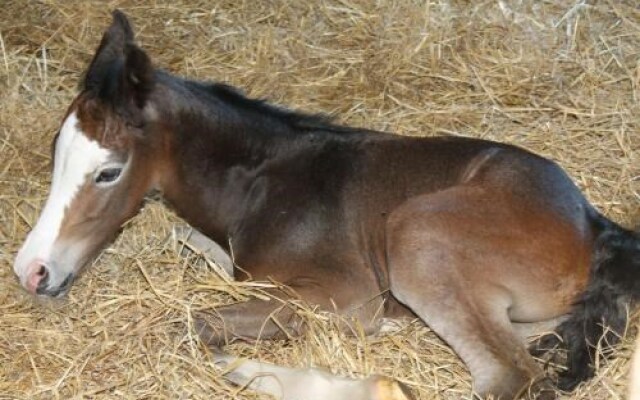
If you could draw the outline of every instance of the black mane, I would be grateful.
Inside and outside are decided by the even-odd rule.
[[[295,130],[309,131],[310,130],[319,130],[343,133],[362,131],[363,129],[344,126],[334,123],[334,117],[323,113],[306,113],[271,104],[266,99],[260,98],[251,98],[246,96],[240,89],[224,83],[219,83],[185,80],[184,83],[187,87],[200,93],[204,92],[227,105],[239,110],[264,116],[273,120],[277,120]]]
[[[316,127],[321,128],[330,127],[334,127],[333,121],[334,117],[321,113],[311,114],[292,110],[282,107],[270,104],[263,98],[256,99],[247,97],[241,90],[227,84],[219,83],[210,83],[205,85],[210,92],[214,95],[227,103],[239,108],[250,110],[268,115],[274,118],[286,121],[290,124],[301,127]]]

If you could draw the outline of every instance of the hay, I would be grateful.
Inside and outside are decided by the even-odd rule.
[[[189,332],[190,312],[240,300],[257,290],[245,285],[221,286],[219,276],[199,260],[180,258],[170,243],[171,224],[178,218],[154,201],[126,227],[124,234],[84,274],[64,301],[35,300],[20,289],[11,269],[12,259],[47,195],[49,176],[49,142],[76,90],[78,79],[110,19],[109,10],[117,6],[128,12],[137,28],[139,40],[157,64],[182,75],[226,81],[247,89],[248,93],[307,110],[337,114],[342,122],[409,135],[467,135],[518,144],[559,161],[591,199],[606,215],[629,226],[640,221],[640,147],[638,98],[640,94],[640,11],[633,1],[487,1],[483,2],[427,1],[317,0],[309,2],[180,0],[88,2],[53,0],[4,0],[0,16],[0,398],[156,398],[251,399],[257,396],[231,388],[216,372],[208,355]],[[420,399],[468,399],[471,381],[465,369],[448,347],[418,323],[405,325],[396,333],[377,338],[347,337],[337,332],[335,317],[303,310],[312,330],[292,342],[233,345],[234,353],[293,366],[316,364],[345,375],[360,376],[375,372],[394,376],[413,387]],[[615,360],[598,369],[597,377],[564,399],[615,399],[623,396],[630,349],[629,339],[619,348]]]

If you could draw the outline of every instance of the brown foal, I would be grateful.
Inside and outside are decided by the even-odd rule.
[[[313,305],[356,318],[372,333],[382,317],[418,316],[454,349],[471,371],[477,393],[507,399],[518,397],[544,375],[514,330],[514,324],[552,321],[569,313],[557,330],[569,352],[569,369],[560,375],[560,388],[569,389],[590,376],[593,346],[604,332],[621,332],[627,317],[622,307],[634,300],[639,280],[640,242],[637,235],[604,218],[587,200],[557,164],[514,146],[470,138],[450,137],[413,138],[335,125],[325,117],[295,112],[248,98],[229,86],[183,79],[153,67],[146,53],[134,43],[133,32],[124,14],[115,11],[113,23],[106,32],[89,67],[80,93],[70,106],[54,144],[54,169],[50,195],[39,219],[16,258],[14,270],[29,292],[54,297],[65,293],[82,267],[116,236],[122,224],[138,211],[147,193],[158,190],[181,217],[233,254],[236,279],[268,279],[282,283],[288,290],[273,290],[274,297],[297,297]],[[224,324],[201,323],[203,339],[217,346],[232,338],[268,338],[300,329],[294,310],[279,302],[256,299],[214,311]],[[530,396],[552,397],[551,391],[535,390]]]

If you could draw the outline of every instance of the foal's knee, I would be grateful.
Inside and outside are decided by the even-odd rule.
[[[194,329],[200,340],[204,344],[210,347],[216,348],[220,348],[227,344],[230,338],[228,338],[222,322],[220,318],[216,318],[212,321],[210,321],[203,316],[194,317]]]

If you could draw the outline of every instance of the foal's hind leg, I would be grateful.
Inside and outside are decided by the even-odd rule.
[[[468,367],[474,380],[474,391],[483,396],[493,395],[500,399],[513,399],[526,392],[529,385],[534,383],[543,376],[543,372],[531,357],[513,330],[507,315],[507,307],[497,298],[495,304],[483,304],[481,300],[465,294],[459,296],[455,287],[442,288],[442,296],[433,292],[421,290],[425,286],[417,284],[418,277],[413,278],[417,280],[396,279],[392,286],[392,291],[420,317],[431,328],[452,347]]]
[[[423,254],[404,253],[401,257],[390,255],[391,271],[391,290],[398,299],[407,305],[432,329],[453,348],[468,367],[474,380],[474,390],[482,396],[493,395],[501,399],[513,399],[530,384],[542,376],[542,371],[528,353],[521,340],[515,333],[507,316],[508,298],[497,289],[493,292],[488,288],[482,294],[464,288],[454,280],[464,279],[455,275],[434,277],[434,273],[441,274],[443,270],[437,271],[428,267],[428,263],[454,261],[447,257],[427,257]],[[422,261],[419,266],[412,266],[410,275],[402,273],[404,258],[413,256]]]
[[[409,307],[455,350],[468,367],[472,375],[476,392],[483,396],[493,395],[502,400],[516,398],[532,384],[543,378],[543,371],[529,354],[514,328],[511,319],[532,322],[559,316],[562,309],[555,299],[553,277],[564,278],[540,263],[539,251],[554,251],[553,246],[543,242],[530,240],[531,235],[541,234],[544,239],[544,226],[531,234],[518,232],[517,215],[503,207],[495,199],[483,197],[485,192],[471,188],[456,188],[410,201],[391,215],[387,228],[387,253],[391,292],[400,301]],[[555,398],[552,390],[534,394],[535,398]],[[543,388],[549,384],[542,381]]]

